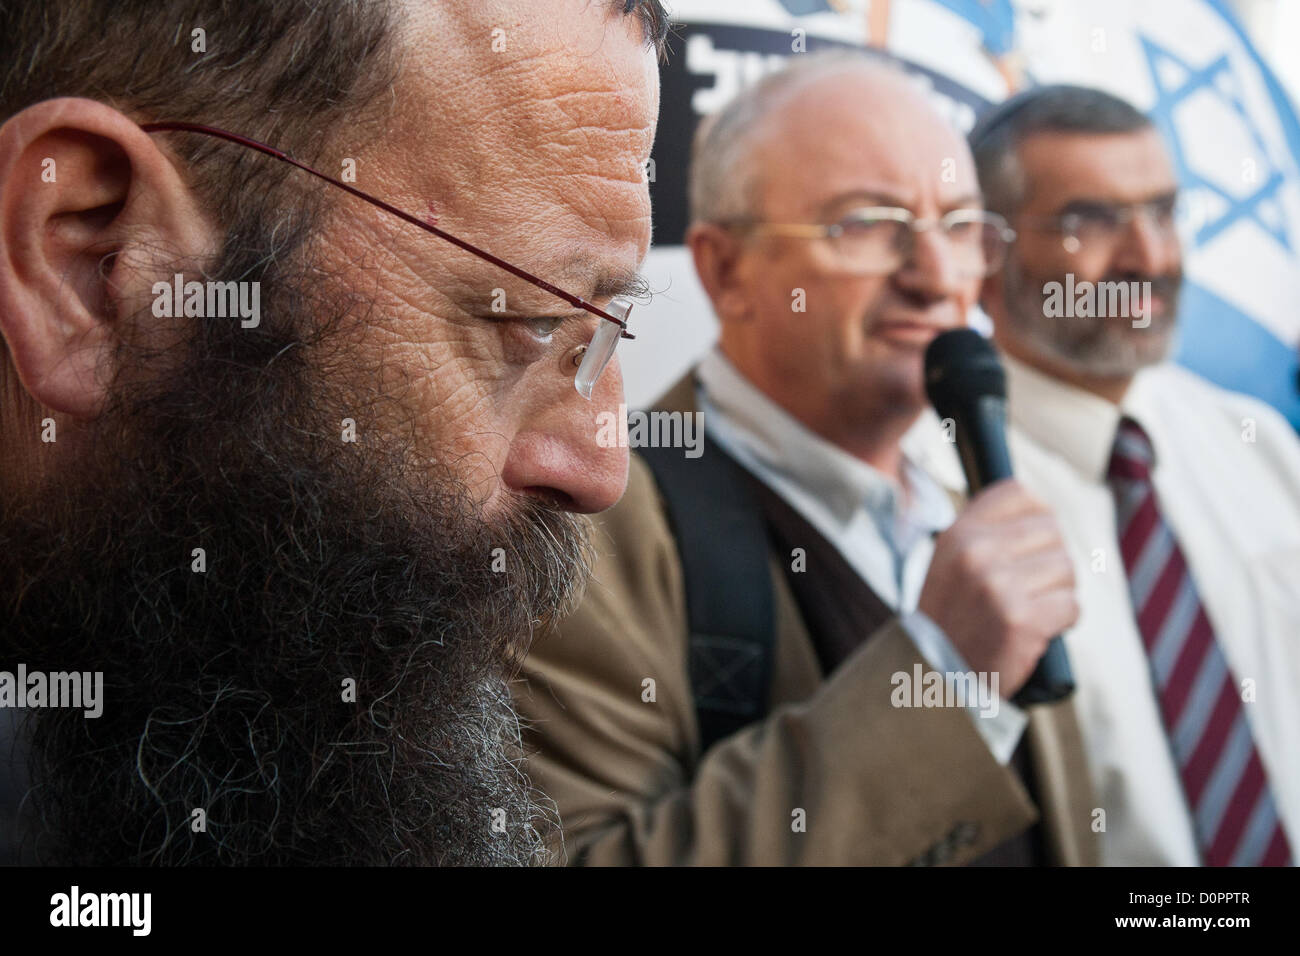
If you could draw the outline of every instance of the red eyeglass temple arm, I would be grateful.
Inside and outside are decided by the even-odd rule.
[[[213,127],[181,122],[143,123],[140,128],[146,132],[181,131],[192,132],[225,140],[253,149],[296,167],[408,222],[419,227],[464,250],[483,259],[587,312],[618,325],[622,330],[622,338],[632,339],[636,337],[627,331],[626,323],[614,317],[578,296],[573,295],[518,267],[431,224],[343,182],[318,171],[283,152],[259,141]]]

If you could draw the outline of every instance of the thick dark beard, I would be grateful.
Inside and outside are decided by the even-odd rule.
[[[235,319],[202,321],[159,385],[122,384],[70,477],[0,511],[0,670],[104,672],[103,716],[87,720],[80,709],[29,711],[32,832],[25,839],[26,857],[58,864],[498,864],[544,862],[556,815],[520,771],[519,730],[507,686],[536,629],[571,604],[589,566],[588,522],[521,498],[504,521],[487,524],[461,485],[438,464],[418,461],[407,443],[383,438],[378,416],[364,420],[317,369],[347,367],[327,358],[331,324],[304,291],[314,283],[263,277],[263,326],[244,331]],[[247,255],[229,258],[217,278],[249,278],[249,264],[266,260],[255,243]],[[356,417],[361,442],[342,444],[339,422]],[[204,548],[205,572],[194,572],[195,548]],[[315,318],[306,335],[293,315]]]

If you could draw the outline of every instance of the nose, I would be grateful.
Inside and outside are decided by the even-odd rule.
[[[573,386],[571,378],[558,382],[555,394],[513,438],[502,473],[502,480],[511,491],[545,500],[562,510],[591,514],[610,508],[620,499],[626,487],[629,464],[628,449],[617,440],[626,431],[619,427],[619,419],[625,414],[623,384],[616,356],[595,384],[591,400],[584,399]]]
[[[895,273],[894,278],[899,287],[909,293],[931,301],[949,298],[958,293],[962,282],[954,252],[948,240],[938,228],[922,230],[913,234],[910,252],[902,267]]]

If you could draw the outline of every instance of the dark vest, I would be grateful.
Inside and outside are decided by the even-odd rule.
[[[771,603],[771,582],[766,557],[737,553],[735,545],[752,546],[759,536],[784,570],[824,674],[829,675],[871,635],[896,616],[831,542],[768,486],[711,442],[700,459],[685,459],[680,449],[642,449],[640,453],[648,461],[667,502],[682,559],[692,630],[692,681],[700,681],[699,659],[704,655],[716,658],[719,642],[732,647],[747,637],[729,620],[731,633],[719,637],[716,622],[740,609],[720,589],[744,595],[741,631],[763,628],[749,608]],[[1038,866],[1048,862],[1041,825],[1037,825],[993,848],[970,865]],[[761,719],[770,708],[770,660],[774,633],[756,639],[768,641],[767,664],[759,662],[748,685],[761,687],[761,700],[753,701],[743,721]],[[1026,735],[1022,737],[1010,764],[1037,803]],[[700,714],[705,747],[710,743],[709,723],[716,720],[716,714]],[[699,609],[691,607],[693,601],[712,605],[701,635]],[[803,570],[795,571],[791,557],[796,548],[802,549],[807,560]],[[754,580],[746,584],[737,580],[737,567]],[[769,611],[766,622],[768,632],[775,628]],[[745,725],[737,717],[732,726]]]

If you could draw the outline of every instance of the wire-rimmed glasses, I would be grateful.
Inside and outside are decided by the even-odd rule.
[[[579,349],[574,361],[576,372],[574,382],[576,390],[586,399],[591,399],[595,384],[613,357],[620,338],[636,338],[626,329],[633,304],[624,299],[614,298],[604,310],[492,254],[441,229],[432,223],[406,212],[343,182],[321,172],[268,145],[244,136],[205,125],[181,122],[154,122],[140,125],[146,133],[173,131],[188,132],[214,137],[255,150],[296,167],[456,246],[563,300],[570,305],[588,312],[603,320],[588,344]]]
[[[1061,234],[1063,248],[1072,255],[1084,248],[1109,248],[1115,245],[1134,220],[1143,219],[1150,229],[1164,242],[1181,242],[1188,238],[1187,234],[1192,228],[1190,207],[1180,194],[1168,194],[1144,202],[1116,203],[1100,201],[1078,201],[1071,203],[1059,215],[1024,217],[1027,226]]]
[[[1007,249],[1017,234],[999,214],[977,209],[955,209],[936,219],[921,219],[905,208],[872,206],[853,209],[833,223],[774,223],[770,222],[736,223],[732,227],[750,235],[815,239],[827,241],[845,272],[860,275],[887,274],[901,268],[911,256],[917,233],[936,228],[945,236],[962,278],[984,278],[996,272],[1005,261]]]

